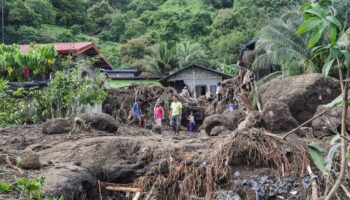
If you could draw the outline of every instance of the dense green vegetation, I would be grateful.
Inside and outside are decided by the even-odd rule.
[[[242,45],[254,38],[257,32],[270,20],[285,12],[284,8],[301,3],[303,0],[296,0],[292,2],[287,0],[149,0],[42,0],[6,0],[4,9],[5,23],[5,43],[9,44],[13,43],[48,42],[93,41],[99,46],[104,54],[111,62],[115,68],[127,67],[150,68],[144,56],[157,57],[157,47],[162,43],[167,43],[169,60],[165,60],[168,68],[176,68],[192,62],[221,69],[223,65],[231,65],[237,62],[239,51]],[[185,50],[195,50],[193,59],[184,61],[184,56],[191,56],[191,52]],[[163,73],[156,70],[156,74]]]

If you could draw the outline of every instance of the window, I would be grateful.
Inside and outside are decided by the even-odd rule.
[[[214,85],[211,85],[210,88],[210,92],[214,94],[216,94],[216,87],[218,86]]]

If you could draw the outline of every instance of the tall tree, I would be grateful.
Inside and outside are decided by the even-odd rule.
[[[177,58],[180,69],[181,68],[194,64],[206,66],[209,66],[209,61],[207,56],[205,52],[202,48],[198,43],[184,42],[177,45],[176,50]]]
[[[299,17],[294,16],[286,19],[276,19],[272,21],[261,30],[258,35],[259,39],[257,43],[256,50],[258,56],[255,60],[252,67],[256,70],[263,69],[267,69],[274,65],[279,65],[283,74],[290,75],[294,75],[299,74],[305,72],[313,72],[317,71],[316,65],[312,62],[312,53],[310,49],[308,49],[307,44],[306,38],[295,34],[297,27],[298,22],[302,15],[298,15]]]
[[[172,68],[171,63],[171,62],[173,58],[169,49],[168,48],[167,43],[163,42],[156,46],[156,47],[152,54],[153,55],[146,55],[145,58],[146,67],[145,70],[148,73],[155,75],[165,75],[167,71],[168,71]]]

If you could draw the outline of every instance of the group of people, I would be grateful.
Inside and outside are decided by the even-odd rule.
[[[183,115],[183,105],[179,100],[177,95],[172,95],[172,102],[170,105],[169,115],[170,125],[173,129],[175,134],[179,134]],[[143,118],[141,114],[141,106],[143,103],[142,99],[137,99],[137,100],[132,107],[132,114],[135,126],[140,128],[143,127]],[[154,109],[154,121],[156,126],[162,129],[162,122],[164,118],[165,112],[160,102],[156,102]],[[188,117],[188,128],[189,132],[194,132],[195,128],[195,119],[193,111],[191,111]],[[228,103],[227,108],[229,110],[238,110],[238,103],[237,99],[234,99]],[[222,101],[222,87],[219,81],[216,91],[216,95],[217,101]],[[181,92],[180,95],[185,98],[190,98],[190,93],[186,85]]]
[[[181,124],[183,113],[183,108],[182,104],[179,100],[177,95],[173,95],[172,98],[172,103],[171,103],[169,112],[170,126],[172,126],[174,131],[174,134],[178,135],[180,131]],[[132,108],[132,112],[133,116],[134,124],[137,127],[142,127],[141,107],[142,103],[143,103],[141,99],[138,99],[134,104]],[[156,126],[161,127],[162,127],[162,122],[164,118],[165,113],[164,109],[160,103],[161,102],[157,102],[155,105],[154,110],[154,119]],[[193,132],[195,128],[195,120],[192,110],[189,116],[189,132]]]

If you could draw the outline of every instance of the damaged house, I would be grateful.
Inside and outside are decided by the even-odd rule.
[[[186,67],[172,73],[167,76],[163,77],[160,81],[163,86],[170,86],[175,88],[178,93],[186,86],[187,86],[192,97],[196,98],[202,95],[204,95],[208,92],[215,94],[219,82],[233,77],[218,71],[201,66],[197,65],[191,65]]]

